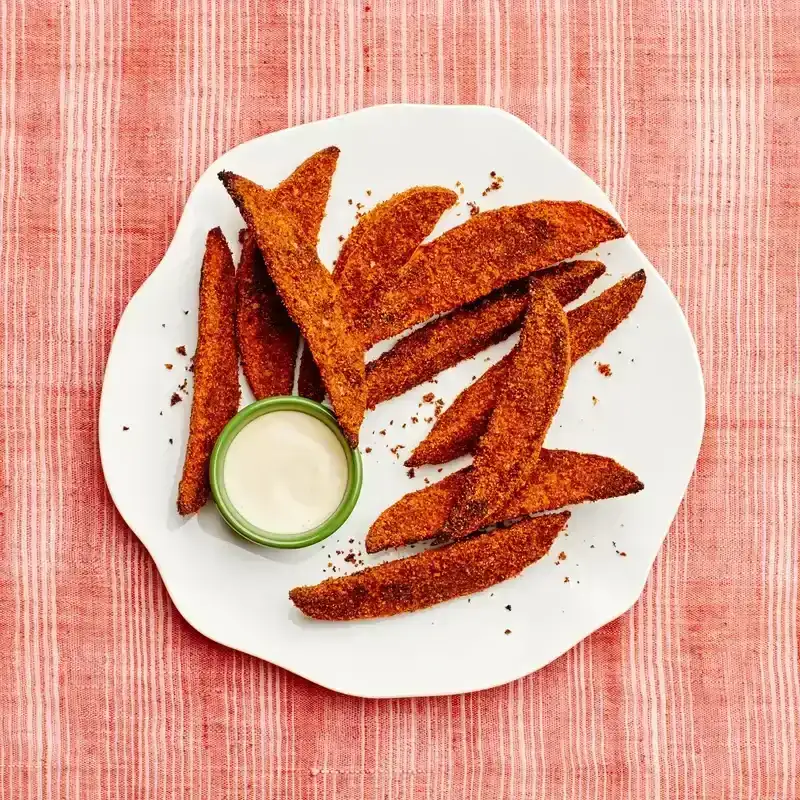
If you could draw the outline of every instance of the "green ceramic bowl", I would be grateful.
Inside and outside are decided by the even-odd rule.
[[[360,453],[349,446],[333,414],[323,405],[301,397],[281,396],[268,398],[255,402],[241,410],[225,427],[215,443],[210,462],[209,473],[212,495],[223,518],[234,531],[249,541],[262,545],[287,549],[302,548],[324,540],[340,528],[349,517],[357,502],[362,484],[362,465]],[[223,480],[225,456],[234,438],[246,425],[257,417],[275,411],[294,411],[307,414],[321,421],[336,435],[345,453],[348,469],[348,481],[344,496],[338,508],[324,523],[310,530],[293,534],[278,534],[264,530],[253,525],[240,514],[230,501]]]

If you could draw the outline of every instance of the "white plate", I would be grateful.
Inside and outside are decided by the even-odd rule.
[[[250,545],[229,532],[211,503],[197,516],[184,521],[176,512],[175,501],[187,433],[190,402],[170,406],[170,396],[185,377],[189,360],[175,353],[182,344],[191,356],[195,349],[199,273],[206,231],[220,224],[237,257],[241,219],[215,174],[225,167],[271,187],[314,151],[333,144],[342,148],[318,250],[329,267],[353,221],[357,202],[369,207],[396,192],[417,184],[467,187],[461,203],[446,214],[434,234],[468,219],[467,200],[476,200],[482,209],[546,198],[587,201],[615,214],[607,196],[585,175],[520,120],[498,110],[479,107],[381,106],[261,137],[227,152],[197,181],[165,258],[131,300],[121,319],[108,359],[100,410],[100,448],[106,480],[117,509],[151,554],[177,608],[192,626],[213,640],[272,662],[333,690],[366,697],[399,697],[458,693],[496,686],[535,671],[629,608],[637,599],[686,488],[698,454],[704,423],[704,392],[696,348],[678,303],[630,237],[598,248],[609,274],[590,289],[589,296],[643,267],[649,283],[635,311],[603,345],[576,365],[545,445],[612,456],[637,473],[647,488],[637,495],[578,507],[550,554],[518,578],[468,599],[462,598],[425,611],[384,620],[353,623],[321,623],[306,619],[288,602],[288,589],[330,577],[329,560],[342,572],[353,568],[343,560],[352,537],[357,551],[370,524],[382,510],[410,490],[442,477],[434,466],[419,470],[413,481],[389,448],[404,443],[407,455],[430,428],[431,405],[418,406],[429,390],[447,401],[511,347],[508,341],[367,414],[362,430],[365,476],[360,503],[344,528],[325,543],[300,551],[279,551]],[[502,189],[482,197],[492,170],[505,178]],[[609,363],[614,375],[603,378],[595,367],[597,361]],[[556,564],[560,550],[568,559]],[[243,403],[253,399],[245,388]]]

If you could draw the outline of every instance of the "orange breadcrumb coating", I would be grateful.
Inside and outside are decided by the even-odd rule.
[[[336,416],[348,442],[357,448],[359,430],[365,411],[365,389],[363,352],[360,341],[353,333],[331,276],[319,260],[314,244],[302,235],[288,214],[276,206],[265,205],[258,202],[260,187],[248,180],[229,172],[221,172],[220,178],[256,236],[269,273],[288,312],[300,329],[319,367]]]
[[[537,280],[531,279],[529,301],[519,341],[506,374],[505,382],[486,430],[477,448],[472,470],[468,473],[464,490],[443,527],[443,533],[458,538],[486,525],[507,507],[511,498],[528,484],[538,461],[544,438],[561,401],[570,365],[569,329],[566,316],[556,297]]]
[[[625,232],[621,225],[606,213],[590,205],[580,202],[539,201],[485,212],[448,231],[429,244],[420,247],[399,272],[397,282],[381,296],[381,304],[374,304],[366,310],[370,316],[363,330],[366,346],[397,334],[437,314],[445,313],[486,295],[510,282],[575,256],[609,240],[623,237]]]
[[[197,349],[194,358],[194,388],[186,453],[182,477],[179,485],[177,505],[180,515],[190,515],[200,510],[209,497],[208,465],[215,442],[225,425],[237,412],[240,399],[238,364],[234,326],[235,288],[234,267],[230,250],[220,227],[208,232],[200,279]]]
[[[406,466],[417,467],[429,464],[443,464],[474,451],[481,436],[485,431],[496,403],[496,396],[505,379],[507,368],[514,350],[491,367],[477,380],[462,391],[442,414],[428,433],[405,462]]]
[[[437,319],[400,340],[394,347],[367,365],[367,403],[370,408],[433,378],[436,374],[474,355],[489,346],[506,338],[520,327],[527,304],[527,281],[514,283],[483,299]],[[560,265],[538,274],[539,279],[552,291],[563,306],[576,299],[606,270],[602,263],[594,261],[578,261]]]
[[[293,173],[270,192],[272,201],[278,204],[290,215],[301,231],[312,244],[316,245],[321,225],[324,218],[332,180],[337,164],[340,151],[338,147],[331,146],[315,153],[298,166]]]
[[[335,269],[337,284],[351,311],[357,329],[362,330],[382,294],[395,285],[399,271],[408,261],[423,240],[430,234],[444,212],[457,202],[458,197],[452,190],[435,187],[414,187],[397,194],[378,205],[363,217],[343,247]]]
[[[503,384],[510,359],[510,354],[494,365],[474,383],[463,391],[442,415],[428,434],[405,463],[411,467],[443,463],[472,452],[486,427],[494,407],[497,390]],[[619,282],[590,301],[567,313],[570,330],[572,363],[601,344],[609,334],[630,314],[642,293],[646,280],[644,271],[640,271]]]
[[[458,201],[456,192],[440,187],[414,187],[395,195],[375,207],[361,218],[344,243],[337,259],[333,274],[356,330],[361,331],[368,321],[374,307],[381,302],[381,297],[396,281],[398,271],[408,260],[419,245],[431,232],[444,212]],[[301,395],[320,402],[324,395],[317,370],[310,355],[304,352],[298,379],[298,390]]]
[[[478,592],[516,576],[547,553],[570,516],[568,511],[557,514],[524,520],[507,528],[373,567],[345,576],[329,579],[315,586],[298,587],[289,592],[290,599],[305,615],[322,620],[350,620],[384,617],[423,609],[454,598]]]
[[[548,511],[583,502],[589,502],[636,493],[644,488],[637,476],[610,458],[568,451],[543,449],[538,463],[528,482],[488,524],[494,524],[544,511]],[[472,467],[467,467],[436,483],[406,495],[382,513],[369,529],[365,542],[367,552],[372,553],[388,548],[397,547],[437,537],[465,487],[467,476]]]
[[[246,229],[242,234],[242,250],[236,274],[237,307],[236,312],[236,335],[244,373],[257,400],[276,395],[291,395],[293,387],[295,362],[299,341],[299,330],[286,311],[266,270],[262,256],[252,232]]]
[[[242,241],[242,253],[236,275],[237,287],[237,338],[245,375],[256,398],[292,394],[296,356],[299,342],[299,331],[285,310],[267,273],[253,233],[244,231]],[[292,216],[300,230],[313,242],[317,242],[339,153],[338,147],[329,147],[314,154],[303,162],[291,175],[271,191],[263,190],[258,202],[279,205]]]
[[[605,339],[622,321],[628,317],[640,299],[646,283],[646,276],[644,270],[640,270],[632,275],[620,281],[596,297],[569,312],[568,316],[573,357],[573,363],[600,345]]]

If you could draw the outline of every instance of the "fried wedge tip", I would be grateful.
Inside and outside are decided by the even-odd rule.
[[[591,300],[567,313],[570,330],[573,363],[601,344],[630,314],[640,299],[646,283],[646,276],[644,270],[640,270],[632,275],[618,282]]]
[[[444,212],[458,201],[458,195],[450,189],[433,186],[429,187],[413,187],[395,195],[377,206],[361,218],[343,247],[334,272],[337,283],[351,311],[355,327],[364,335],[373,328],[375,315],[382,305],[384,296],[397,286],[401,271],[422,242],[432,231]],[[364,336],[366,347],[376,343],[370,335]]]
[[[593,260],[579,260],[575,261],[562,263],[536,274],[536,278],[548,288],[564,306],[576,300],[588,289],[591,284],[605,273],[605,266],[602,262]]]
[[[229,192],[235,191],[251,206],[278,204],[290,215],[303,234],[307,236],[316,244],[322,221],[324,217],[332,179],[340,152],[338,147],[331,146],[313,154],[298,166],[290,176],[282,181],[275,189],[269,190],[252,181],[226,170],[220,171],[218,177]]]
[[[332,181],[337,165],[340,152],[338,147],[331,146],[313,154],[298,166],[291,175],[279,184],[272,192],[274,201],[290,214],[300,230],[312,243],[316,244],[325,214]]]
[[[510,360],[511,353],[491,367],[478,380],[461,392],[435,423],[427,435],[405,462],[406,466],[417,467],[429,464],[442,464],[472,452],[485,431],[504,381]]]

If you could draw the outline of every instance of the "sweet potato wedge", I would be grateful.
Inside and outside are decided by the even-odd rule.
[[[248,228],[242,231],[242,250],[236,274],[236,336],[245,376],[257,400],[276,395],[290,395],[293,388],[295,365],[300,336],[298,329],[286,311],[268,274],[254,235]]]
[[[554,294],[538,281],[531,279],[528,306],[521,331],[520,340],[513,353],[502,388],[486,429],[478,444],[472,469],[467,475],[463,491],[443,527],[443,533],[455,538],[463,537],[485,525],[507,506],[513,495],[527,485],[538,461],[544,438],[561,401],[570,365],[569,329],[564,311]]]
[[[234,325],[235,293],[235,276],[232,255],[221,229],[216,228],[208,232],[201,271],[197,345],[194,360],[194,387],[185,459],[178,492],[177,506],[180,515],[188,515],[198,512],[208,499],[210,492],[208,466],[215,441],[228,421],[237,413],[240,397],[238,362]]]
[[[255,235],[268,271],[289,314],[299,327],[315,358],[340,425],[351,446],[357,447],[360,426],[365,412],[365,389],[363,351],[359,339],[353,332],[331,275],[319,261],[314,244],[303,236],[290,216],[278,206],[272,207],[255,201],[259,187],[247,179],[229,172],[221,172],[220,178]]]
[[[602,456],[568,451],[543,449],[536,467],[528,482],[493,519],[486,521],[491,525],[545,511],[555,510],[571,505],[633,494],[644,488],[637,476],[612,459]],[[466,467],[433,484],[406,495],[380,514],[367,533],[365,544],[369,554],[437,537],[464,488],[471,467]]]
[[[388,562],[350,575],[329,579],[317,585],[299,587],[290,591],[289,596],[295,606],[307,616],[322,620],[350,620],[385,617],[426,608],[453,598],[478,592],[516,576],[546,554],[569,519],[569,511],[523,520],[507,528],[458,542],[439,549],[432,549],[406,558]]]
[[[382,295],[392,287],[397,279],[398,270],[404,265],[421,242],[430,234],[443,213],[457,201],[456,192],[439,187],[414,187],[392,196],[362,216],[342,246],[333,271],[334,278],[356,331],[361,331],[368,322],[374,306],[380,304]],[[320,402],[325,395],[317,369],[308,350],[303,352],[298,379],[298,390],[301,395]]]

